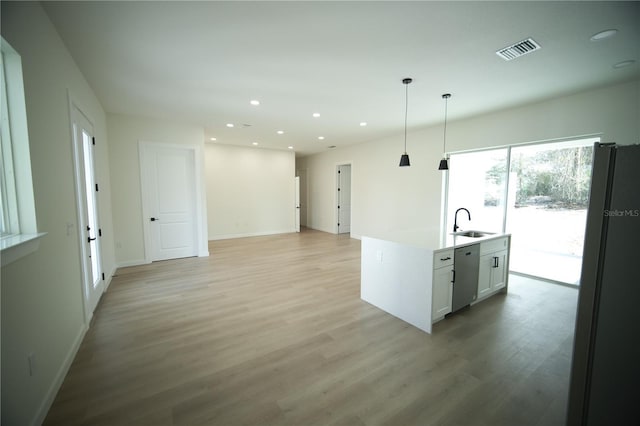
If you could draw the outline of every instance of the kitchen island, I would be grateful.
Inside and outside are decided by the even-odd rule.
[[[480,259],[477,294],[474,303],[507,289],[510,234],[487,234],[481,237],[474,238],[458,235],[449,239],[447,243],[441,243],[440,233],[436,230],[417,229],[392,232],[373,236],[363,236],[361,254],[361,299],[409,323],[430,334],[434,323],[442,319],[451,312],[454,274],[454,253],[455,249],[476,244],[480,244]]]

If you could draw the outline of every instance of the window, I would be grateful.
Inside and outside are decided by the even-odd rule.
[[[507,148],[481,151],[451,155],[448,182],[448,193],[446,233],[448,242],[454,241],[450,235],[453,230],[456,209],[465,208],[471,212],[471,222],[465,211],[459,211],[457,218],[457,224],[461,230],[479,230],[491,232],[502,232],[504,224],[504,215],[507,161]]]
[[[30,155],[21,60],[19,55],[2,37],[1,41],[0,86],[1,97],[0,114],[0,246],[2,252],[2,266],[37,249],[37,238],[43,235],[37,232],[37,228],[33,192]]]

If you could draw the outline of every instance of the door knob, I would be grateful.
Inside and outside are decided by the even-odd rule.
[[[158,221],[160,220],[154,217],[152,217],[151,216],[150,221],[155,222],[153,221]]]

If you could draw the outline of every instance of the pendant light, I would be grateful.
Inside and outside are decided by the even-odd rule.
[[[401,167],[410,166],[409,156],[406,151],[407,127],[408,102],[408,85],[412,82],[412,78],[406,78],[401,81],[406,87],[405,93],[405,113],[404,136],[404,154],[401,155],[399,166]]]
[[[445,113],[444,124],[443,147],[443,157],[440,161],[438,170],[449,170],[448,163],[448,159],[446,156],[446,137],[447,115],[447,106],[448,100],[451,96],[451,94],[443,94],[441,98],[445,99]]]

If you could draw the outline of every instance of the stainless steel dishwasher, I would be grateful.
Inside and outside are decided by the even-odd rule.
[[[454,252],[454,274],[452,304],[452,313],[468,305],[476,300],[477,296],[479,265],[479,254],[480,244],[456,248]]]

